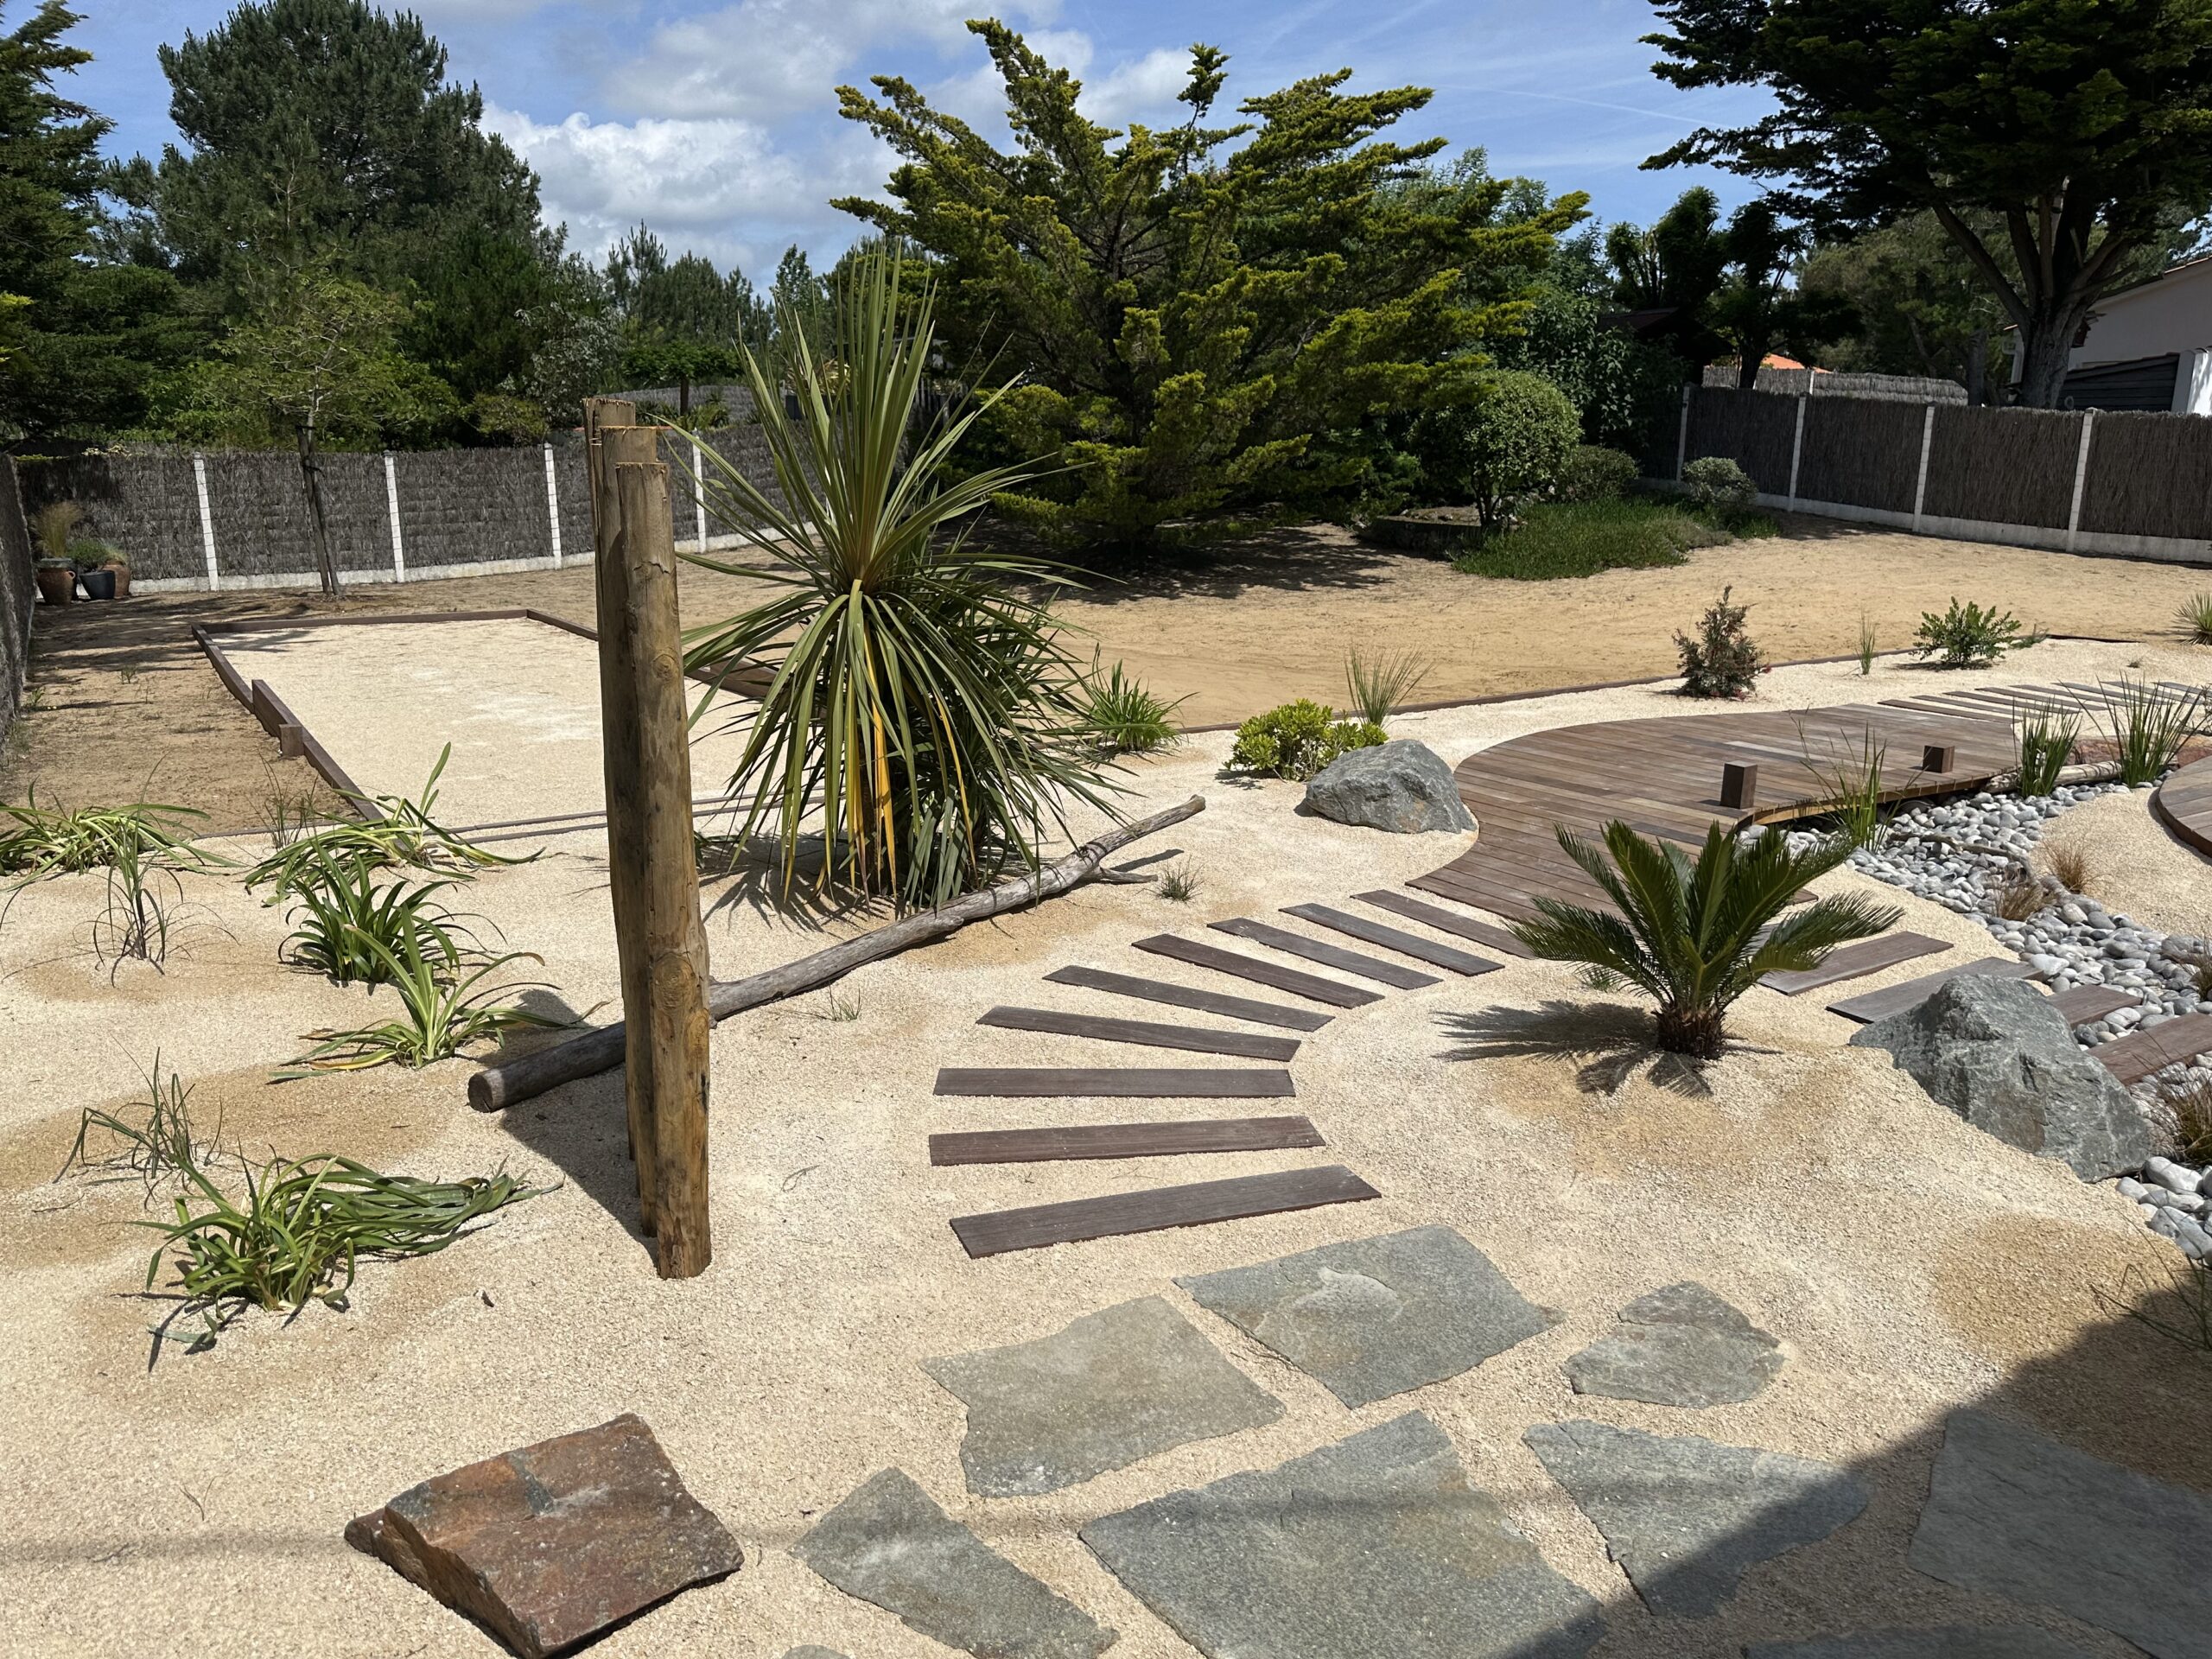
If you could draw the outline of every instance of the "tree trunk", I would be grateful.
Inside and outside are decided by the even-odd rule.
[[[310,514],[311,536],[324,594],[334,597],[340,592],[340,583],[329,539],[325,507],[320,480],[320,464],[311,422],[302,422],[297,428],[299,454]]]
[[[1702,1059],[1719,1058],[1725,1048],[1724,1010],[1715,1007],[1662,1006],[1656,1013],[1656,1042],[1661,1050]]]
[[[2087,307],[2055,304],[2037,308],[2028,323],[2020,328],[2022,370],[2018,386],[2018,403],[2028,407],[2051,409],[2059,407],[2075,338],[2086,315]]]
[[[1979,406],[1987,404],[1987,365],[1989,335],[1987,329],[1973,331],[1968,339],[1967,359],[1964,367],[1964,378],[1969,405]]]

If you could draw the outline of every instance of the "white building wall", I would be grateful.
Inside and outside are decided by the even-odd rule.
[[[2182,267],[2151,283],[2110,297],[2098,306],[2085,344],[2070,353],[2069,369],[2191,352],[2212,346],[2212,259]]]

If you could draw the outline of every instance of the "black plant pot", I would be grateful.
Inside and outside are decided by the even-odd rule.
[[[78,572],[78,582],[86,597],[92,600],[114,600],[116,596],[116,574],[111,569]]]

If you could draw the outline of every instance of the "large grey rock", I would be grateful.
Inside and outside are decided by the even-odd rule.
[[[2206,1659],[2212,1655],[2212,1496],[2114,1465],[1989,1412],[1962,1408],[1949,1416],[1929,1498],[1907,1556],[1911,1567],[1977,1592],[2049,1605],[2124,1637],[2159,1659]]]
[[[1525,1300],[1488,1258],[1451,1228],[1438,1225],[1344,1243],[1244,1268],[1177,1280],[1194,1298],[1321,1382],[1346,1405],[1355,1407],[1453,1376],[1547,1329],[1560,1316]]]
[[[1095,1659],[1117,1636],[991,1549],[951,1518],[903,1471],[888,1467],[871,1478],[824,1516],[792,1548],[798,1559],[839,1589],[890,1611],[922,1634],[985,1659]]]
[[[1924,1630],[1882,1631],[1798,1642],[1754,1643],[1745,1649],[1745,1659],[2089,1659],[2083,1650],[2044,1631],[2024,1626],[1990,1627],[1954,1626]]]
[[[1268,1471],[1235,1475],[1194,1491],[1183,1491],[1089,1523],[1079,1535],[1116,1576],[1188,1642],[1216,1659],[1579,1659],[1604,1636],[1604,1624],[1592,1598],[1553,1570],[1490,1494],[1470,1485],[1452,1443],[1427,1415],[1413,1412]]]
[[[1058,1332],[1031,1342],[925,1362],[926,1370],[966,1405],[968,1424],[960,1454],[970,1491],[993,1497],[1033,1495],[1058,1490],[1181,1445],[1269,1423],[1282,1415],[1282,1404],[1243,1376],[1164,1300],[1151,1296],[1083,1317]]]
[[[1597,1527],[1641,1598],[1655,1612],[1706,1618],[1733,1594],[1745,1569],[1757,1563],[1825,1537],[1859,1515],[1869,1500],[1869,1487],[1857,1476],[1834,1465],[1691,1437],[1664,1437],[1580,1421],[1535,1426],[1522,1439]]]
[[[1916,1007],[1866,1026],[1851,1038],[1852,1045],[1883,1048],[1936,1100],[1976,1127],[2023,1150],[2064,1161],[2085,1179],[2102,1179],[2140,1166],[2157,1145],[2134,1099],[2106,1067],[2079,1046],[2048,998],[2024,982],[1965,975],[1945,983]]]
[[[1461,800],[1449,766],[1428,747],[1414,740],[1393,740],[1376,746],[1346,751],[1308,782],[1304,803],[1316,813],[1341,823],[1400,833],[1474,830],[1476,822]]]
[[[1781,1370],[1783,1361],[1776,1338],[1753,1325],[1741,1312],[1700,1283],[1683,1281],[1650,1293],[1620,1312],[1620,1328],[1567,1360],[1564,1369],[1576,1393],[1693,1408],[1749,1401],[1764,1389]]]

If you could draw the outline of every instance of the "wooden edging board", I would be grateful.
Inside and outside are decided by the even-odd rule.
[[[1380,1198],[1378,1192],[1345,1166],[1338,1165],[1180,1185],[951,1218],[950,1225],[970,1258],[1103,1237],[1183,1227]]]
[[[1292,1097],[1296,1092],[1291,1074],[1280,1067],[1182,1068],[1090,1068],[1071,1067],[983,1068],[944,1067],[939,1070],[933,1091],[938,1096],[1039,1097],[1226,1098]]]
[[[1308,1118],[1300,1116],[1230,1119],[1184,1120],[1151,1123],[1119,1123],[933,1134],[928,1139],[931,1164],[939,1166],[1090,1160],[1110,1160],[1260,1150],[1300,1149],[1323,1146],[1324,1139]]]

